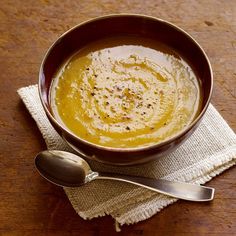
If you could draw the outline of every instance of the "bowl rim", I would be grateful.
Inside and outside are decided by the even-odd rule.
[[[143,14],[127,13],[119,13],[115,14],[109,14],[92,18],[77,24],[59,36],[51,45],[46,52],[42,60],[39,71],[38,88],[39,95],[41,103],[47,115],[62,131],[63,132],[72,137],[76,140],[90,146],[90,147],[95,148],[101,150],[113,152],[123,152],[121,153],[133,152],[146,151],[161,147],[174,141],[178,139],[190,131],[201,119],[205,113],[209,105],[212,96],[213,86],[213,72],[211,64],[209,59],[206,53],[200,45],[191,35],[181,28],[170,22],[156,17]],[[187,126],[175,135],[168,139],[154,144],[142,147],[121,148],[104,146],[90,142],[77,136],[64,125],[59,122],[51,113],[48,109],[44,102],[42,93],[41,88],[41,76],[44,76],[43,70],[46,60],[51,51],[63,37],[66,37],[66,35],[77,28],[95,21],[110,18],[123,17],[121,16],[128,17],[135,17],[157,21],[163,23],[172,28],[182,33],[192,41],[198,48],[206,59],[210,73],[210,81],[211,85],[209,95],[205,105],[201,111],[193,121],[190,125]],[[65,137],[63,133],[61,135]]]

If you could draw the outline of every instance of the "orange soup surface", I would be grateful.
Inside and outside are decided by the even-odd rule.
[[[200,105],[200,94],[199,83],[191,67],[175,53],[169,49],[161,46],[156,42],[149,39],[136,39],[132,37],[121,37],[102,40],[87,45],[66,61],[55,76],[51,90],[51,103],[55,117],[75,135],[89,142],[102,146],[120,148],[130,148],[148,146],[162,142],[176,135],[192,122],[198,113]]]

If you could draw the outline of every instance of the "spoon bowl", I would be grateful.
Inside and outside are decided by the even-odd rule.
[[[74,187],[78,187],[86,183],[86,177],[92,172],[87,162],[83,159],[74,154],[62,151],[53,150],[49,151],[45,151],[41,152],[36,156],[35,160],[35,164],[37,169],[41,175],[49,181],[57,185],[61,186]]]
[[[36,156],[35,161],[35,165],[40,174],[46,179],[52,183],[60,186],[67,187],[78,187],[96,179],[105,179],[112,180],[121,181],[147,188],[147,189],[170,196],[186,200],[193,201],[211,201],[214,196],[214,188],[207,187],[191,184],[179,182],[175,182],[162,179],[155,179],[143,177],[135,176],[123,175],[110,173],[100,172],[96,172],[92,171],[90,167],[86,161],[82,158],[74,154],[68,152],[55,150],[49,150],[41,152]]]

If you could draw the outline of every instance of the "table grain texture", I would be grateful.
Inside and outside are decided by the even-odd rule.
[[[73,26],[85,20],[106,14],[115,13],[140,13],[162,18],[178,25],[188,32],[202,45],[209,57],[214,71],[214,89],[212,102],[235,132],[236,129],[236,0],[209,0],[195,1],[171,0],[167,1],[151,0],[100,0],[62,0],[35,0],[1,0],[0,5],[0,126],[0,235],[24,235],[116,235],[114,228],[114,220],[109,216],[86,221],[82,219],[76,214],[62,189],[47,182],[39,176],[34,167],[34,157],[36,153],[46,148],[40,133],[16,92],[17,88],[37,83],[40,63],[48,47],[64,32]],[[206,184],[216,188],[215,200],[211,203],[195,203],[180,201],[166,208],[159,213],[147,220],[130,226],[123,226],[119,235],[211,235],[236,235],[236,168],[233,167]]]

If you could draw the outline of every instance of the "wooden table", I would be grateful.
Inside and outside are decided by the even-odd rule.
[[[212,102],[235,131],[236,127],[236,10],[236,1],[223,1],[210,0],[194,1],[172,0],[168,1],[146,0],[129,0],[112,1],[108,0],[96,1],[89,0],[71,1],[67,0],[59,1],[40,0],[40,1],[2,0],[0,4],[0,93],[1,97],[0,104],[1,113],[0,118],[1,131],[0,156],[0,235],[115,235],[113,219],[109,216],[88,221],[84,221],[76,214],[65,195],[62,188],[54,186],[41,178],[37,173],[34,167],[33,158],[36,153],[46,148],[43,140],[34,122],[16,93],[19,87],[37,83],[39,66],[46,50],[57,37],[72,26],[87,19],[105,14],[122,12],[147,14],[162,18],[178,25],[194,36],[207,52],[213,67],[215,80]],[[216,188],[216,198],[211,204],[200,204],[180,201],[166,208],[152,218],[134,225],[122,227],[121,235],[236,235],[236,169],[235,166],[210,182],[210,185]]]

